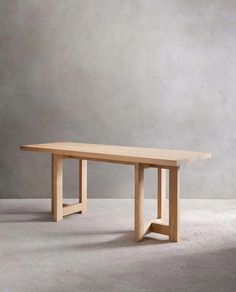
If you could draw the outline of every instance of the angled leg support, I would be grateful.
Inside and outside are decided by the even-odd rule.
[[[143,209],[144,195],[143,191],[144,173],[144,168],[148,168],[140,164],[136,164],[135,167],[135,241],[141,241],[147,233],[151,232],[158,233],[169,236],[169,240],[176,242],[179,240],[179,167],[169,167],[169,225],[163,224],[159,220],[163,218],[164,205],[166,192],[166,169],[158,168],[157,178],[158,182],[157,197],[159,201],[157,207],[157,219],[155,219],[150,222],[144,228],[144,218]]]

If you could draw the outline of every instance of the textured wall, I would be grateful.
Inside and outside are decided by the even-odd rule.
[[[181,188],[182,197],[207,198],[212,197],[223,198],[236,197],[236,157],[235,153],[236,137],[236,37],[236,1],[222,0],[215,1],[173,0],[166,1],[152,0],[106,0],[28,1],[0,0],[0,126],[0,197],[48,197],[50,192],[50,159],[49,155],[18,151],[20,144],[66,140],[96,143],[157,147],[208,151],[213,153],[213,159],[182,167]],[[90,197],[129,197],[133,195],[132,167],[90,162],[89,167],[89,185],[88,189]],[[76,162],[66,161],[65,189],[67,197],[75,194],[76,180]],[[145,187],[147,197],[155,196],[155,170],[147,170],[147,177]]]

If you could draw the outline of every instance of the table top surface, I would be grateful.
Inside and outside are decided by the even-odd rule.
[[[150,148],[139,147],[117,146],[112,145],[92,144],[81,143],[67,142],[56,142],[52,143],[37,144],[27,145],[22,145],[19,149],[24,150],[43,152],[81,158],[81,159],[105,161],[117,163],[124,163],[131,164],[140,163],[157,165],[170,166],[178,166],[187,163],[195,161],[200,160],[211,158],[211,153],[200,152],[186,151],[173,150]]]

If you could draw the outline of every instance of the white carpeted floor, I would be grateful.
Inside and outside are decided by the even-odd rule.
[[[88,212],[83,215],[77,214],[66,217],[62,222],[56,223],[51,221],[49,200],[9,200],[1,199],[0,204],[0,292],[48,292],[74,291],[79,292],[96,291],[136,291],[201,291],[206,292],[229,291],[236,292],[236,200],[181,200],[181,235],[179,243],[169,243],[165,237],[152,234],[141,243],[135,243],[133,239],[133,200],[125,199],[89,199]],[[155,216],[155,200],[145,200],[145,211],[148,220]]]

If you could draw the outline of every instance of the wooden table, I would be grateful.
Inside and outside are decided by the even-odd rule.
[[[28,145],[24,145],[19,148],[25,150],[43,152],[51,154],[52,185],[51,193],[52,207],[52,213],[55,221],[60,221],[64,216],[75,213],[84,213],[87,209],[87,160],[107,162],[122,164],[134,165],[135,175],[135,240],[138,241],[142,240],[145,235],[150,232],[155,232],[169,236],[170,241],[178,241],[179,237],[179,167],[183,164],[200,160],[211,158],[211,154],[209,153],[146,148],[94,144],[90,144],[66,142],[51,143]],[[80,170],[79,179],[79,203],[71,205],[67,205],[63,204],[63,160],[68,158],[79,159]],[[157,197],[158,201],[157,210],[157,218],[148,223],[146,227],[144,223],[143,208],[144,194],[143,190],[144,176],[144,168],[157,168]],[[169,171],[169,225],[161,223],[163,216],[166,193],[166,172]]]

